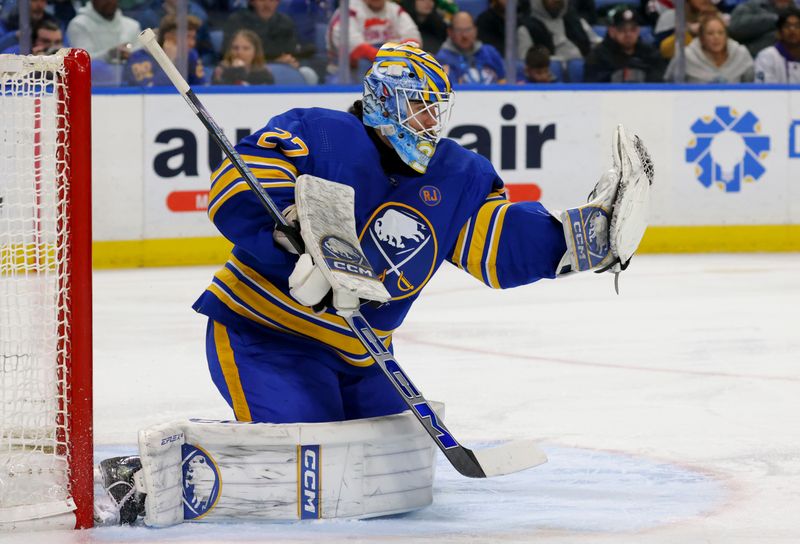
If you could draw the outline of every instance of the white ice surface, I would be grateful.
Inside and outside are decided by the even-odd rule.
[[[380,542],[773,543],[800,543],[800,254],[747,255],[637,256],[621,280],[621,296],[614,295],[611,275],[586,274],[500,292],[487,289],[465,274],[446,265],[435,277],[395,337],[397,359],[427,397],[447,402],[448,428],[469,447],[513,437],[539,438],[551,462],[528,472],[490,480],[468,480],[457,475],[440,459],[433,507],[383,520],[246,525],[187,524],[167,530],[104,528],[91,531],[1,536],[0,542],[90,543],[95,542]],[[95,425],[98,456],[132,451],[137,428],[179,417],[230,418],[230,412],[208,379],[203,346],[205,320],[189,309],[215,269],[208,267],[95,272]]]

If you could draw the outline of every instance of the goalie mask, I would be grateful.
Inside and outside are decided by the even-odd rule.
[[[386,137],[401,159],[417,172],[424,173],[449,118],[453,95],[447,74],[435,58],[412,44],[401,44],[388,42],[381,47],[372,66],[365,76],[363,100],[363,124],[376,128]]]

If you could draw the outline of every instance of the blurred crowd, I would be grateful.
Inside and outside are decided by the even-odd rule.
[[[3,0],[0,9],[0,53],[48,54],[66,45],[86,49],[93,59],[94,85],[168,86],[166,76],[136,39],[142,28],[153,28],[167,55],[183,69],[191,85],[312,85],[357,82],[369,66],[381,44],[387,41],[414,40],[441,62],[454,84],[544,84],[556,82],[626,83],[651,82],[730,83],[800,83],[800,12],[794,0],[686,0],[681,11],[669,0],[565,0],[518,0],[515,9],[503,0],[351,0],[345,22],[336,0]],[[29,19],[21,24],[21,10]],[[506,43],[515,45],[506,53]]]

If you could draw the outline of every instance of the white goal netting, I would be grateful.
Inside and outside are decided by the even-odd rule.
[[[66,217],[69,188],[67,127],[68,118],[63,59],[60,55],[33,57],[0,55],[0,524],[68,513],[75,508],[69,490],[68,440],[66,423],[67,387],[65,363],[68,346],[69,321],[65,278],[69,267],[65,245],[68,238]]]

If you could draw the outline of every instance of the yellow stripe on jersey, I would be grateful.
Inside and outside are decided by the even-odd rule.
[[[225,202],[238,193],[249,190],[249,187],[236,169],[232,168],[213,180],[209,194],[209,204],[207,212],[212,222],[218,210]],[[284,188],[290,188],[294,186],[294,178],[284,170],[269,167],[267,168],[251,168],[252,173],[265,189]],[[263,181],[274,179],[281,181]]]
[[[243,263],[233,255],[230,255],[229,262],[235,268],[244,276],[254,283],[261,289],[278,299],[284,305],[297,311],[305,313],[308,317],[318,321],[324,321],[329,325],[338,328],[343,331],[349,331],[349,328],[343,318],[336,315],[332,315],[323,313],[318,315],[307,307],[302,305],[289,295],[284,293],[256,271]],[[385,336],[391,333],[381,333]],[[380,334],[376,330],[376,334]]]
[[[294,179],[298,175],[298,171],[293,163],[281,159],[269,157],[263,157],[255,155],[242,155],[241,157],[250,167],[269,166],[274,166],[286,170]]]
[[[251,309],[235,300],[225,291],[217,285],[213,283],[206,290],[211,293],[233,312],[241,316],[257,323],[261,325],[285,332],[291,332],[271,322]]]
[[[229,262],[254,285],[239,279],[229,268],[223,268],[215,274],[215,278],[224,285],[240,300],[245,304],[245,308],[238,308],[233,300],[212,283],[214,294],[234,311],[247,318],[280,330],[285,330],[317,340],[336,349],[345,360],[357,366],[367,366],[373,362],[364,347],[352,333],[346,323],[341,317],[329,314],[315,315],[311,309],[301,305],[292,298],[281,291],[264,277],[232,256]],[[382,338],[386,348],[391,342],[391,332],[376,330],[376,334]]]
[[[506,213],[512,204],[508,202],[502,205],[495,216],[494,224],[490,227],[491,237],[488,249],[485,256],[485,261],[484,268],[489,286],[496,289],[501,287],[498,279],[496,265],[499,242]]]
[[[486,198],[487,201],[492,200],[502,199],[503,200],[507,200],[506,190],[507,189],[503,188],[501,189],[493,192],[489,194]]]
[[[465,244],[467,236],[471,229],[472,219],[471,217],[462,228],[457,239],[454,252],[451,259],[460,269],[464,269],[463,260],[464,262]]]
[[[233,312],[241,316],[257,323],[263,326],[289,334],[300,336],[304,336],[299,333],[287,329],[265,318],[243,304],[237,301],[225,291],[218,286],[212,283],[206,290],[212,294]],[[346,362],[355,366],[363,367],[371,365],[374,362],[369,354],[360,357],[349,355],[334,349],[335,353]],[[383,340],[384,344],[387,348],[391,341],[391,336]]]
[[[211,187],[209,195],[209,201],[212,201],[220,195],[228,185],[238,180],[243,180],[237,169],[231,168],[220,176],[212,178]],[[249,168],[257,180],[272,179],[284,180],[293,182],[295,178],[283,170],[275,167],[268,166],[265,168]]]
[[[449,259],[460,269],[465,269],[469,247],[467,247],[467,240],[471,240],[473,218],[470,218],[465,224],[460,231],[452,254]],[[491,193],[485,199],[484,204],[491,201],[506,201],[506,191],[504,188]]]
[[[233,351],[230,344],[230,339],[226,327],[220,323],[214,322],[214,337],[217,355],[220,365],[232,402],[234,413],[237,421],[252,421],[250,410],[242,386],[238,370]]]
[[[498,207],[509,204],[508,201],[500,200],[493,200],[483,204],[479,211],[472,227],[472,235],[467,257],[467,271],[472,275],[485,283],[482,266],[484,251],[486,246],[487,240],[491,240],[492,219],[495,211]]]
[[[296,178],[298,172],[295,166],[290,162],[281,159],[275,158],[252,155],[241,155],[240,157],[250,168],[262,166],[273,166],[285,170],[292,178]],[[211,179],[212,185],[224,170],[233,167],[232,161],[226,158],[222,162],[218,168],[211,174]]]
[[[229,173],[221,177],[215,185],[213,185],[209,193],[209,203],[213,206],[218,198],[222,198],[226,199],[231,196],[225,194],[238,185],[248,186],[245,180],[241,178],[235,170],[231,170]],[[293,187],[295,183],[282,172],[277,170],[268,170],[256,169],[252,171],[256,176],[257,181],[265,188],[283,187]],[[271,181],[264,181],[272,179],[281,180],[277,182]]]
[[[209,205],[207,212],[209,218],[213,222],[216,214],[221,206],[232,197],[239,193],[250,190],[249,186],[245,181],[241,180],[229,188],[223,195],[223,196]],[[261,182],[261,186],[266,189],[285,188],[290,188],[294,187],[294,182],[273,182],[269,183]]]

